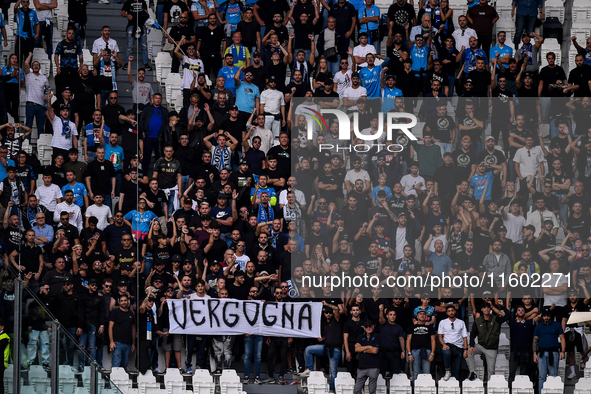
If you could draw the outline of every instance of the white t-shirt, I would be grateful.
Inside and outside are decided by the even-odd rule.
[[[51,184],[47,187],[43,184],[42,184],[36,188],[35,195],[39,199],[39,204],[44,206],[50,212],[54,212],[56,208],[57,204],[57,200],[63,198],[61,190],[57,185]]]
[[[403,228],[398,227],[396,231],[396,242],[394,246],[395,250],[395,255],[394,259],[396,260],[401,259],[405,256],[403,252],[404,248],[408,243],[407,239],[406,238],[406,228],[407,227]]]
[[[190,89],[191,84],[193,80],[193,71],[196,74],[203,71],[204,67],[203,62],[199,59],[191,59],[185,55],[183,58],[183,63],[181,64],[183,71],[183,76],[182,80],[181,89]]]
[[[504,224],[507,229],[506,237],[511,240],[515,243],[522,244],[523,240],[523,234],[522,229],[525,225],[526,221],[524,217],[520,215],[515,217],[512,213],[508,213],[506,219],[504,220]]]
[[[367,97],[367,89],[364,87],[360,86],[356,89],[354,89],[351,85],[344,90],[342,97],[346,97],[351,100],[354,99],[356,100],[362,97]],[[353,110],[357,110],[357,106],[355,105],[350,107],[346,109]]]
[[[63,124],[65,123],[60,117],[56,115],[52,121],[53,129],[53,136],[51,144],[51,147],[66,150],[70,150],[73,146],[73,136],[77,136],[78,134],[75,124],[69,120],[67,121],[70,128],[70,136],[62,135]]]
[[[403,176],[400,182],[404,189],[404,193],[407,195],[414,195],[418,197],[414,187],[417,183],[422,183],[420,190],[426,190],[425,182],[424,178],[419,175],[413,178],[411,174],[406,174],[408,175]]]
[[[367,171],[362,169],[358,172],[355,172],[355,170],[351,170],[347,172],[344,180],[349,182],[353,185],[355,184],[356,180],[360,179],[364,181],[364,185],[365,185],[365,181],[371,181],[370,177]]]
[[[111,209],[105,205],[99,206],[93,205],[89,206],[85,214],[86,218],[87,217],[95,216],[98,220],[97,229],[104,230],[109,224],[108,219],[112,217]]]
[[[272,131],[267,129],[258,127],[259,126],[254,126],[250,123],[246,124],[247,129],[253,128],[252,129],[248,143],[249,142],[250,147],[254,147],[252,142],[255,137],[259,137],[261,139],[261,143],[260,150],[267,154],[268,150],[274,145],[274,137]]]
[[[567,295],[566,291],[560,294],[554,295],[544,294],[544,306],[551,306],[553,303],[557,306],[562,307],[567,304]],[[566,283],[568,285],[568,280],[565,275],[559,274],[553,274],[547,285],[552,288],[559,287]],[[545,279],[547,281],[547,274]]]
[[[544,159],[544,154],[539,146],[536,146],[529,150],[529,156],[528,151],[526,147],[518,149],[513,159],[513,161],[520,164],[519,167],[522,176],[525,177],[534,175],[536,170],[539,170],[540,164]]]
[[[465,325],[463,321],[457,319],[453,322],[454,326],[453,330],[451,327],[452,322],[448,319],[445,319],[440,322],[438,329],[438,334],[443,335],[443,339],[444,343],[448,344],[452,344],[462,349],[464,348],[464,344],[463,339],[468,337],[468,333]]]
[[[371,54],[375,54],[377,53],[375,47],[372,45],[368,44],[364,47],[360,45],[354,47],[353,52],[353,56],[364,57],[371,53]],[[367,62],[357,64],[357,69],[364,68],[362,67],[367,67]]]
[[[245,254],[241,255],[243,256],[237,256],[235,253],[234,255],[236,259],[236,263],[239,267],[241,271],[245,272],[245,269],[246,265],[250,260],[250,258]]]
[[[94,41],[93,44],[92,49],[92,53],[95,54],[99,55],[101,51],[107,47],[107,42],[104,41],[103,37],[100,37]],[[119,52],[119,49],[117,43],[114,39],[110,38],[108,40],[108,48],[113,52]]]
[[[265,113],[277,114],[281,114],[281,106],[285,106],[284,94],[275,89],[276,90],[269,89],[265,89],[260,95],[260,104],[263,104],[264,106]]]
[[[36,75],[31,71],[25,76],[26,92],[26,100],[40,105],[44,105],[45,87],[49,86],[49,82],[46,76],[40,73]]]
[[[300,190],[295,190],[295,199],[300,205],[305,206],[306,204],[306,199],[304,193]],[[287,205],[288,203],[287,196],[287,192],[289,192],[285,189],[280,192],[279,197],[279,204],[283,205]]]
[[[351,70],[347,70],[344,74],[340,71],[335,74],[333,78],[333,82],[337,84],[337,88],[336,92],[338,93],[339,97],[343,97],[345,89],[349,87],[351,84],[351,74],[352,74]]]

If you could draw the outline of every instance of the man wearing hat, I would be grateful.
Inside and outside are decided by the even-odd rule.
[[[54,158],[57,154],[61,154],[66,158],[70,148],[78,146],[78,132],[75,123],[70,120],[70,107],[66,104],[62,104],[59,108],[59,116],[56,115],[52,106],[48,107],[46,114],[53,127],[53,136],[51,146],[53,149],[53,154]],[[48,101],[54,96],[51,92],[48,95]]]
[[[470,372],[469,378],[471,381],[476,379],[474,356],[483,354],[486,359],[488,380],[495,372],[495,366],[499,343],[501,325],[510,318],[510,312],[503,306],[503,300],[499,300],[496,306],[491,303],[486,302],[480,305],[481,314],[474,320],[470,336],[470,344],[467,361]],[[475,342],[477,337],[478,343]],[[496,313],[493,316],[492,312]]]
[[[258,108],[260,114],[264,115],[265,120],[264,125],[265,128],[272,131],[274,139],[278,140],[281,127],[285,127],[285,102],[283,93],[277,90],[277,80],[275,76],[271,75],[268,80],[267,89],[263,90],[260,96],[260,108]],[[267,152],[270,147],[263,151]]]
[[[368,319],[362,323],[364,332],[357,340],[355,344],[355,351],[358,355],[358,365],[357,378],[354,391],[355,394],[361,394],[367,380],[369,378],[369,394],[376,394],[377,382],[378,376],[380,372],[380,361],[381,357],[379,353],[380,342],[380,335],[374,332],[374,323]]]
[[[526,64],[525,72],[535,73],[537,75],[539,68],[538,57],[538,53],[544,41],[544,38],[532,31],[530,32],[526,32],[522,35],[521,39],[522,43],[521,47],[515,51],[515,58],[522,62]],[[534,37],[536,41],[534,45],[531,41]]]
[[[542,310],[542,323],[535,326],[534,333],[533,345],[532,349],[534,362],[538,364],[539,380],[539,391],[541,392],[548,375],[557,377],[558,373],[559,360],[565,359],[566,339],[561,324],[552,319],[553,311],[548,307]]]

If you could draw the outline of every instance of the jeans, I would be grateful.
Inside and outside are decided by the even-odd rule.
[[[92,162],[92,161],[96,160],[96,152],[89,152],[91,151],[87,152],[88,159],[88,163]]]
[[[198,341],[197,336],[193,335],[186,335],[186,359],[185,363],[187,368],[192,366],[193,349],[197,346],[196,353],[196,367],[200,368],[204,366],[206,361],[206,357],[207,337],[203,336]]]
[[[452,152],[453,148],[453,146],[451,143],[437,142],[436,141],[435,145],[439,146],[441,150],[441,154],[442,158],[443,156],[446,152]]]
[[[535,27],[535,23],[537,16],[533,16],[523,15],[516,13],[516,28],[514,40],[515,47],[517,48],[521,42],[521,39],[523,32],[528,33],[533,32]]]
[[[44,106],[27,102],[26,105],[26,127],[32,128],[34,118],[36,121],[37,129],[39,135],[44,133],[44,122],[46,109]]]
[[[482,143],[479,138],[478,140],[474,141],[472,141],[471,145],[471,149],[473,150],[475,155],[478,156],[478,155],[482,150]]]
[[[428,359],[422,359],[420,356],[421,349],[416,349],[411,351],[414,360],[412,365],[413,371],[413,382],[415,381],[419,374],[430,374],[430,363]]]
[[[568,215],[569,209],[568,204],[559,204],[559,215],[560,223],[564,224],[564,226],[566,226]],[[559,200],[563,199],[562,198],[562,196],[558,196]]]
[[[183,175],[181,176],[182,182],[182,191],[183,191],[187,190],[188,186],[188,181],[190,177],[190,175]]]
[[[455,84],[456,77],[452,75],[446,75],[448,76],[448,80],[449,92],[448,97],[450,98],[452,97],[454,92]]]
[[[540,107],[541,117],[542,123],[548,123],[549,121],[549,115],[551,107],[552,102],[550,97],[540,97]]]
[[[41,346],[41,357],[40,364],[44,365],[48,365],[50,361],[50,347],[49,343],[50,341],[49,334],[46,330],[42,331],[32,330],[29,334],[29,340],[27,346],[27,356],[29,364],[32,364],[37,356],[38,348],[38,342]]]
[[[402,350],[386,350],[380,349],[381,359],[381,366],[380,371],[383,377],[389,369],[392,374],[397,374],[401,372],[400,362]]]
[[[50,57],[53,52],[52,49],[53,27],[53,22],[48,25],[44,21],[40,21],[40,32],[39,36],[35,42],[35,48],[43,48],[43,39],[44,37],[47,49],[48,56]]]
[[[122,171],[116,171],[116,175],[115,177],[116,181],[115,190],[115,195],[118,196],[119,196],[120,191],[123,179],[123,175]],[[113,208],[111,207],[110,207],[111,209]]]
[[[76,327],[72,327],[66,329],[70,335],[69,336],[64,334],[66,337],[66,349],[67,361],[68,365],[73,366],[74,357],[75,351],[78,351],[76,347],[75,342],[70,338],[76,338],[76,333],[77,329]],[[82,355],[79,356],[82,357]]]
[[[135,46],[136,40],[136,27],[131,26],[126,29],[127,41],[126,57],[123,62],[126,62],[132,54],[132,52]],[[139,39],[141,47],[143,64],[147,64],[149,61],[147,47],[147,38],[145,26],[141,26],[141,35]]]
[[[111,194],[106,194],[108,195],[103,195],[104,200],[103,204],[108,207],[112,210],[112,201]]]
[[[83,331],[80,336],[79,343],[81,348],[85,348],[89,353],[91,361],[92,360],[96,359],[96,327],[90,323],[90,327],[87,331]],[[82,354],[79,357],[79,366],[85,366],[85,358]]]
[[[325,345],[319,344],[306,347],[305,351],[306,369],[313,370],[314,356],[322,356],[325,354],[325,350],[328,354],[328,349],[325,349]],[[336,377],[338,370],[338,366],[340,358],[341,352],[341,348],[334,348],[333,351],[332,358],[329,354],[330,376],[330,390],[335,390],[334,381]]]
[[[261,363],[261,357],[263,342],[263,336],[257,335],[251,335],[244,338],[245,351],[244,354],[244,376],[249,378],[250,374],[250,365],[252,356],[254,355],[254,373],[255,377],[260,377]]]
[[[337,74],[338,73],[340,69],[340,64],[341,58],[338,54],[337,57],[338,59],[335,61],[328,61],[328,68],[330,72],[331,72],[333,76]]]
[[[450,371],[455,378],[459,380],[459,375],[461,363],[462,354],[454,355],[455,351],[451,346],[448,350],[442,350],[443,357],[445,369],[446,371]]]
[[[148,173],[148,169],[150,164],[153,151],[159,159],[160,155],[158,144],[158,138],[146,137],[144,140],[144,148],[142,164],[142,168],[144,173]]]
[[[111,89],[104,89],[100,91],[101,108],[105,108],[103,107],[108,104],[108,99],[109,95],[114,91]]]
[[[322,23],[322,30],[323,30],[327,28],[327,20],[329,16],[329,11],[327,8],[323,8],[322,13],[323,22]],[[334,76],[334,73],[333,74]]]
[[[115,349],[112,354],[112,368],[117,367],[123,367],[127,371],[127,367],[129,356],[131,352],[131,345],[122,343],[115,341],[115,345],[116,345]]]
[[[559,352],[553,351],[553,362],[550,366],[549,361],[549,356],[548,352],[541,353],[538,357],[539,385],[539,390],[541,394],[547,375],[554,377],[558,375],[559,357]]]
[[[380,53],[380,41],[379,39],[373,40],[370,37],[368,40],[368,44],[371,45],[373,45],[376,50],[376,54],[379,55]],[[368,35],[370,34],[369,32]]]
[[[75,39],[79,44],[81,47],[84,46],[84,42],[86,37],[85,30],[85,25],[81,25],[80,23],[76,22],[70,22],[68,27],[73,27],[75,31]]]
[[[158,3],[156,13],[158,24],[161,26],[163,26],[164,17],[164,13],[163,11],[164,7],[164,3]]]

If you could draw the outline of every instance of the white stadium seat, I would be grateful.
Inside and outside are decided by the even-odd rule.
[[[564,391],[564,384],[559,376],[553,377],[548,376],[546,380],[541,391],[541,394],[562,394]]]
[[[193,390],[194,394],[214,394],[215,388],[215,384],[213,378],[207,370],[203,369],[198,369],[194,371],[192,379]]]
[[[484,394],[485,390],[484,391],[483,381],[479,379],[475,379],[474,381],[466,380],[462,383],[462,394]]]
[[[512,383],[512,394],[534,394],[533,384],[527,375],[517,375]]]
[[[338,372],[335,381],[335,394],[353,394],[355,384],[355,380],[351,377],[350,373],[346,373]]]
[[[414,394],[437,394],[437,389],[433,377],[429,374],[419,374],[415,382],[415,389]]]
[[[450,377],[448,381],[444,381],[443,379],[438,382],[439,385],[438,394],[460,394],[460,388],[459,383],[454,377]]]
[[[576,384],[575,385],[574,389],[573,394],[591,394],[591,378],[580,378]]]
[[[488,390],[488,394],[509,394],[509,389],[507,381],[503,375],[494,375],[490,377],[487,386]]]

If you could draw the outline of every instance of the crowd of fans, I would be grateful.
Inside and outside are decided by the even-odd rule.
[[[135,350],[140,373],[175,367],[188,374],[207,365],[210,351],[218,373],[244,356],[244,383],[284,383],[288,372],[305,378],[313,367],[327,366],[332,390],[339,365],[357,377],[358,393],[368,377],[373,391],[378,377],[407,371],[414,380],[420,372],[461,379],[476,379],[475,356],[484,356],[488,378],[494,373],[502,325],[509,324],[511,382],[516,373],[529,375],[540,391],[547,375],[555,376],[566,351],[568,379],[575,379],[575,352],[580,352],[584,363],[587,344],[581,327],[566,324],[570,313],[589,310],[591,286],[590,230],[591,222],[591,134],[586,123],[591,113],[591,38],[584,49],[572,38],[579,52],[568,77],[551,52],[546,55],[548,65],[540,69],[539,52],[545,39],[533,31],[543,4],[515,0],[517,36],[492,31],[499,15],[485,0],[473,1],[466,15],[454,15],[447,0],[420,2],[418,16],[412,1],[397,0],[388,10],[385,28],[381,28],[380,11],[372,2],[259,0],[255,3],[165,0],[157,4],[157,18],[166,31],[163,49],[173,56],[172,72],[182,72],[183,108],[170,112],[145,77],[150,68],[146,42],[147,3],[128,0],[122,5],[128,40],[124,57],[106,25],[92,45],[94,71],[82,63],[82,45],[85,39],[86,1],[68,1],[70,25],[64,38],[53,51],[51,23],[44,14],[57,6],[57,1],[35,0],[33,11],[28,0],[19,0],[14,7],[17,22],[16,53],[9,56],[0,81],[0,213],[4,262],[0,308],[6,333],[27,348],[22,367],[37,363],[50,368],[48,310],[65,329],[63,360],[79,372],[92,358],[104,367],[127,367]],[[321,339],[250,336],[169,335],[168,299],[210,297],[280,302],[315,301],[324,303]],[[381,133],[385,112],[412,112],[424,123],[419,144],[401,131],[392,138],[361,138]],[[338,108],[356,117],[357,124],[351,140],[339,140],[339,122],[327,116],[326,126],[313,122],[312,139],[307,132],[310,112]],[[39,159],[21,148],[30,137],[35,119],[38,136],[51,132],[52,164],[43,168]],[[37,298],[25,312],[22,333],[13,333],[15,277],[29,287],[25,298]],[[468,286],[429,287],[434,275],[478,278],[484,283],[479,290]],[[58,70],[52,85],[31,56],[44,43]],[[133,108],[118,105],[117,74],[124,69],[132,86]],[[330,286],[333,277],[378,277],[378,287]],[[401,276],[421,278],[423,286],[382,286]],[[26,124],[19,124],[19,87],[26,88]],[[266,354],[268,379],[261,378],[261,359]],[[111,366],[102,364],[105,352],[112,352]],[[158,352],[165,352],[165,366],[158,365]],[[539,129],[549,123],[550,141]],[[380,43],[386,39],[386,54],[380,55]],[[90,357],[75,349],[74,338]],[[513,38],[515,51],[504,42]],[[348,149],[351,143],[368,149]]]

